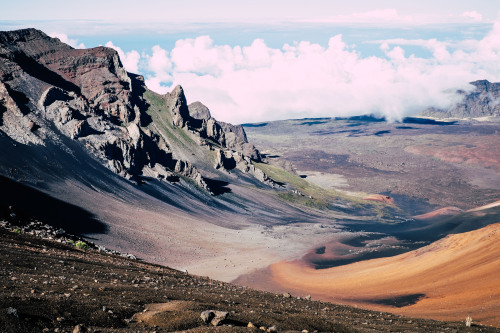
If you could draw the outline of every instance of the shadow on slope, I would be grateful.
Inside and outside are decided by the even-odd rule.
[[[412,124],[433,125],[439,125],[441,126],[454,125],[458,122],[456,121],[440,121],[432,119],[423,118],[411,117],[405,117],[402,121],[402,123],[408,124]]]
[[[212,179],[208,178],[204,178],[204,180],[208,186],[211,191],[216,195],[219,195],[232,192],[230,188],[228,187],[229,183],[229,182]]]
[[[12,220],[15,222],[28,222],[29,218],[34,218],[52,226],[65,229],[67,232],[80,235],[90,233],[106,233],[108,229],[105,224],[95,219],[93,215],[87,211],[79,207],[54,198],[42,192],[20,183],[14,181],[0,175],[0,213],[0,217]]]
[[[397,308],[401,308],[415,304],[427,295],[420,293],[415,293],[417,294],[398,295],[388,298],[378,299],[360,300],[360,301],[369,303],[373,304],[377,304],[395,307]]]
[[[458,121],[442,121],[431,119],[426,118],[410,117],[406,117],[401,120],[396,122],[400,123],[409,124],[432,125],[439,125],[444,126],[451,125],[455,125]],[[335,117],[334,120],[342,120],[362,122],[367,122],[374,123],[381,122],[385,122],[388,120],[384,117],[379,117],[375,115],[371,114],[372,115],[366,115],[347,117]],[[356,126],[359,126],[359,123],[356,123]]]

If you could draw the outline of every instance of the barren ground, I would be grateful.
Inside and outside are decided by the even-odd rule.
[[[427,213],[435,208],[454,206],[464,209],[472,208],[497,200],[500,196],[500,152],[498,147],[500,122],[434,122],[424,119],[415,119],[406,123],[387,123],[368,117],[362,118],[338,120],[326,118],[320,119],[289,120],[249,125],[245,127],[248,139],[267,155],[270,162],[284,160],[292,162],[298,173],[316,183],[342,190],[375,194],[386,194],[394,198],[398,206],[415,215]]]
[[[260,330],[246,328],[250,321],[257,327],[269,327],[275,325],[279,331],[360,332],[388,331],[411,332],[498,332],[498,329],[479,326],[465,327],[464,321],[449,323],[432,320],[412,319],[383,312],[374,312],[317,301],[285,297],[281,294],[261,292],[201,277],[193,276],[161,266],[110,255],[105,255],[92,251],[83,251],[61,244],[45,241],[26,235],[0,230],[0,332],[72,332],[76,325],[82,325],[84,330],[95,332],[161,332],[186,330],[196,332],[251,332]],[[200,312],[211,309],[229,311],[229,317],[219,328],[209,327],[200,320]],[[11,312],[16,309],[16,316]]]
[[[447,320],[457,320],[470,314],[477,322],[489,325],[500,326],[500,285],[497,280],[500,273],[500,264],[499,259],[500,247],[498,240],[500,224],[495,224],[475,231],[449,236],[426,247],[394,257],[359,262],[349,265],[320,270],[316,270],[303,261],[283,262],[271,265],[270,270],[265,274],[256,275],[252,281],[254,286],[264,287],[270,283],[282,290],[293,290],[300,293],[308,292],[320,299],[349,304],[355,304],[372,309],[420,317]]]

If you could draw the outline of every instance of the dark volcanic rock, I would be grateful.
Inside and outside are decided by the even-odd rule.
[[[441,109],[431,108],[422,112],[420,115],[441,118],[472,118],[489,116],[496,117],[500,117],[500,83],[491,83],[486,80],[479,80],[469,83],[476,88],[470,92],[458,91],[458,94],[462,96],[463,99],[459,103],[448,109]]]
[[[74,49],[56,39],[49,37],[40,31],[33,29],[25,29],[8,32],[0,32],[0,57],[5,58],[0,64],[0,78],[4,81],[8,81],[13,88],[23,93],[32,100],[38,100],[42,92],[51,85],[65,90],[80,94],[88,101],[89,105],[99,111],[109,114],[123,121],[131,121],[135,118],[134,107],[130,105],[131,85],[130,79],[123,67],[116,51],[110,48],[100,47],[89,49]],[[29,84],[23,87],[27,81]]]
[[[181,163],[172,157],[167,144],[159,144],[160,140],[156,134],[143,131],[140,126],[141,112],[145,113],[145,104],[141,93],[146,90],[143,81],[125,71],[115,50],[102,47],[83,50],[74,49],[69,46],[34,29],[0,32],[0,99],[2,120],[0,124],[0,130],[19,143],[43,145],[48,141],[59,142],[59,135],[62,134],[72,139],[78,139],[96,156],[102,159],[106,166],[120,175],[132,178],[142,174],[146,168],[155,168],[154,172],[166,178],[170,175],[168,169],[193,178],[204,188],[203,179],[189,163]],[[180,121],[189,115],[181,87],[172,92],[174,105],[169,105],[174,116],[179,115]],[[132,92],[132,81],[131,77],[135,78],[135,87],[136,91]]]

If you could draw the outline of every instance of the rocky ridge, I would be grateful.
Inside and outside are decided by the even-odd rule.
[[[430,108],[422,112],[421,115],[423,116],[439,118],[467,118],[490,117],[500,117],[500,83],[492,83],[486,80],[478,80],[470,83],[475,88],[469,92],[461,90],[456,92],[462,98],[460,102],[447,109]]]
[[[103,47],[82,50],[73,48],[34,29],[0,32],[0,131],[21,144],[46,145],[49,141],[63,146],[61,135],[78,141],[112,171],[127,178],[137,180],[144,176],[151,176],[168,180],[177,175],[193,179],[198,186],[211,192],[199,169],[175,150],[176,142],[157,127],[149,126],[152,121],[147,113],[151,103],[146,94],[154,94],[145,86],[143,77],[125,71],[115,50]],[[261,181],[270,183],[270,179],[253,165],[251,161],[260,161],[260,155],[253,145],[248,143],[243,127],[219,122],[212,118],[208,109],[199,102],[188,105],[182,88],[178,85],[171,92],[161,96],[161,109],[171,121],[169,126],[181,129],[196,139],[200,146],[205,146],[215,152],[213,167],[227,171],[236,168],[255,177]]]

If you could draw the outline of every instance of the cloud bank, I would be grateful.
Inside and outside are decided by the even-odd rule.
[[[177,84],[183,85],[189,102],[200,101],[209,107],[214,117],[220,120],[235,123],[254,122],[290,118],[347,116],[373,113],[395,120],[414,114],[430,106],[445,107],[457,101],[453,92],[457,89],[470,89],[468,82],[479,79],[500,81],[500,23],[496,23],[487,36],[480,40],[467,40],[453,43],[436,40],[411,40],[397,39],[377,41],[385,57],[363,57],[354,46],[346,45],[341,35],[332,36],[327,45],[323,46],[305,41],[284,45],[280,48],[270,48],[261,38],[246,46],[216,45],[209,36],[178,40],[172,50],[166,50],[157,45],[152,48],[150,53],[139,54],[135,51],[125,53],[111,43],[106,44],[117,49],[127,70],[145,75],[147,87],[161,94],[169,91]],[[429,51],[432,56],[423,58],[407,53],[405,46],[421,47]],[[467,13],[471,18],[476,14]]]

